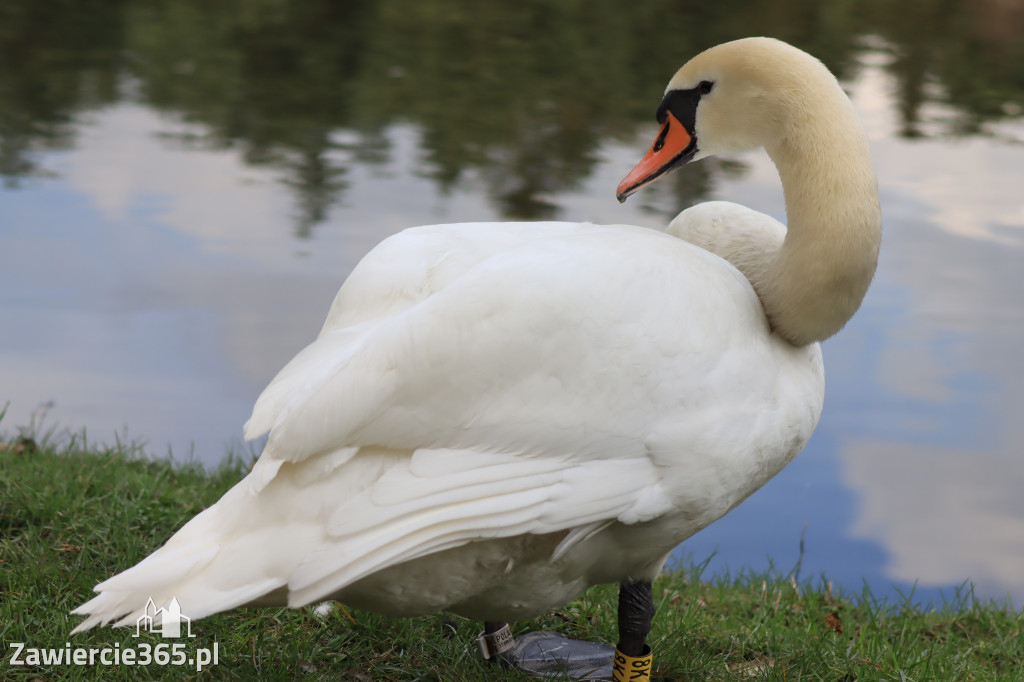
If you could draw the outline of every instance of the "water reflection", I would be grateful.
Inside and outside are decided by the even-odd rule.
[[[657,96],[675,65],[705,46],[750,33],[777,35],[815,53],[845,79],[868,129],[880,171],[886,232],[881,270],[862,311],[841,335],[826,345],[830,389],[823,420],[806,453],[758,495],[688,544],[697,558],[718,551],[714,566],[763,568],[770,554],[784,570],[793,565],[806,521],[805,577],[821,572],[855,590],[864,576],[884,595],[890,582],[938,589],[973,577],[986,595],[1024,597],[1024,511],[1017,495],[1024,478],[1019,458],[1024,305],[1018,284],[1024,236],[1024,145],[1024,54],[1024,13],[1014,3],[987,2],[701,3],[492,3],[469,12],[440,2],[313,2],[83,1],[70,8],[51,0],[5,3],[0,17],[0,169],[6,188],[0,208],[0,317],[9,321],[0,340],[1,401],[13,401],[3,428],[25,423],[37,404],[54,399],[57,420],[108,441],[126,425],[160,452],[166,445],[214,462],[237,435],[260,388],[317,331],[336,288],[358,258],[385,236],[416,223],[542,217],[661,225],[681,208],[704,198],[733,199],[783,217],[782,199],[774,169],[763,155],[702,161],[619,207],[613,189],[649,141]]]
[[[603,140],[625,135],[651,116],[650,94],[659,91],[673,65],[709,45],[747,34],[776,35],[816,54],[840,76],[852,76],[866,47],[863,35],[883,36],[890,51],[903,136],[925,135],[921,110],[931,101],[952,104],[957,114],[946,132],[981,132],[991,121],[1020,114],[1024,99],[1024,12],[1018,4],[997,2],[852,2],[823,4],[808,0],[756,4],[653,2],[638,7],[616,3],[495,2],[468,12],[437,1],[258,3],[182,0],[157,2],[88,0],[70,10],[52,0],[5,3],[0,62],[0,170],[9,186],[46,171],[37,158],[40,149],[63,149],[75,143],[75,118],[120,100],[137,101],[187,123],[201,124],[187,137],[166,136],[168,146],[239,150],[248,165],[269,167],[291,191],[296,207],[293,223],[296,234],[303,237],[346,197],[352,165],[378,165],[389,157],[388,141],[381,131],[399,121],[423,130],[419,169],[447,192],[473,170],[491,202],[508,218],[553,217],[560,211],[555,197],[578,186],[592,172]],[[340,145],[332,133],[342,128],[358,134]]]

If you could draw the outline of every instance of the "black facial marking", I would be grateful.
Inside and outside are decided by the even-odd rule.
[[[667,112],[671,111],[675,118],[686,127],[691,136],[695,136],[695,122],[696,110],[702,94],[710,93],[710,83],[704,81],[698,87],[684,90],[670,90],[664,97],[657,111],[656,116],[659,124],[663,124],[667,116]],[[704,92],[704,83],[708,83],[708,89]]]

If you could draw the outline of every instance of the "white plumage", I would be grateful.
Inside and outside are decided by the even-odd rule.
[[[818,346],[796,349],[770,333],[755,294],[743,276],[715,255],[647,228],[563,223],[435,225],[408,230],[383,242],[362,261],[339,292],[319,337],[280,372],[259,398],[245,433],[250,439],[271,431],[267,447],[249,477],[138,566],[96,587],[102,594],[80,610],[99,614],[79,627],[114,613],[132,625],[150,595],[158,605],[177,596],[183,611],[196,619],[286,589],[291,607],[331,597],[388,613],[421,614],[447,607],[473,617],[517,619],[549,611],[596,583],[653,575],[677,543],[738,503],[789,461],[811,434],[822,404],[822,371]],[[625,557],[620,543],[635,530],[643,542],[632,542]],[[359,583],[359,579],[386,569],[387,574]],[[411,561],[434,555],[425,568]]]
[[[474,223],[413,228],[383,241],[357,266],[336,297],[319,337],[285,366],[261,395],[244,430],[248,439],[270,432],[267,446],[249,476],[138,565],[96,586],[99,595],[75,611],[89,616],[75,631],[108,622],[133,625],[150,596],[160,606],[177,596],[183,612],[194,618],[248,604],[302,605],[329,598],[392,615],[418,615],[445,609],[481,620],[517,620],[555,609],[596,583],[654,579],[670,552],[684,539],[729,511],[787,464],[808,441],[823,401],[823,369],[818,344],[795,347],[771,330],[748,270],[765,269],[755,254],[781,252],[786,229],[771,218],[728,203],[684,211],[667,234],[635,226],[564,223]],[[736,261],[742,272],[707,248]]]

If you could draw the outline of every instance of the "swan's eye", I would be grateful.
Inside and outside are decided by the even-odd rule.
[[[713,88],[714,83],[710,81],[701,81],[698,86],[698,89],[701,94],[705,95],[711,92]]]

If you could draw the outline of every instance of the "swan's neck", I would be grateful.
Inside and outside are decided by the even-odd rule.
[[[858,309],[875,272],[881,236],[881,219],[876,180],[866,139],[848,98],[842,95],[807,113],[806,120],[795,117],[786,136],[766,148],[780,174],[785,194],[788,230],[780,248],[764,254],[765,262],[749,274],[774,331],[798,347],[828,338],[840,330]]]

